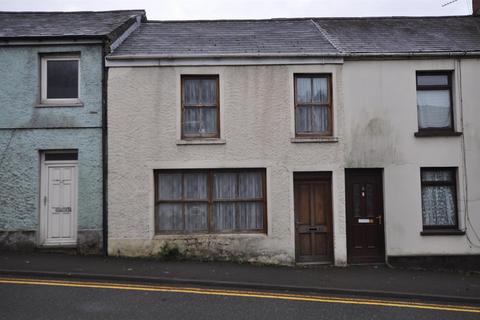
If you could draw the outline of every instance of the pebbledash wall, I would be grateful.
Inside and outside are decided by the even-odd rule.
[[[231,259],[269,263],[290,264],[295,261],[293,193],[293,172],[304,171],[332,171],[332,185],[334,220],[334,249],[335,263],[340,265],[346,263],[346,253],[344,187],[343,99],[341,95],[343,84],[341,63],[321,65],[224,66],[198,67],[109,67],[108,92],[108,170],[109,254],[128,256],[154,256],[164,254],[166,249],[176,248],[181,254],[204,259]],[[153,170],[158,169],[181,168],[242,168],[257,167],[266,168],[268,234],[159,235],[155,235],[154,220],[154,185]],[[185,144],[180,139],[180,79],[182,74],[219,74],[221,143],[207,145]],[[295,73],[331,73],[333,85],[334,121],[334,136],[338,138],[338,142],[318,143],[300,143],[290,141],[294,136],[294,77]]]
[[[476,121],[480,116],[479,102],[480,59],[431,59],[379,60],[346,60],[343,64],[184,67],[110,67],[108,84],[109,100],[108,122],[109,126],[109,183],[109,253],[113,255],[136,256],[153,256],[165,254],[166,249],[177,248],[181,254],[208,259],[231,259],[286,264],[295,262],[293,199],[293,173],[299,171],[332,171],[334,243],[334,258],[336,266],[346,264],[345,168],[383,168],[386,253],[388,257],[480,255],[480,167],[480,129]],[[268,234],[156,235],[154,229],[154,185],[153,170],[175,168],[225,168],[266,167],[267,173]],[[218,74],[220,83],[221,144],[209,145],[184,144],[180,139],[180,78],[181,74]],[[339,141],[331,143],[298,143],[294,141],[293,79],[294,73],[333,73],[334,135]],[[414,137],[418,129],[416,94],[416,71],[453,70],[455,128],[464,134],[458,137]],[[462,235],[421,235],[422,223],[420,167],[459,167],[457,184],[459,229],[466,232]]]
[[[103,48],[101,43],[97,45],[21,46],[0,47],[0,72],[2,76],[0,80],[0,105],[3,113],[0,119],[0,214],[0,246],[14,248],[33,248],[39,243],[39,196],[40,152],[49,150],[78,149],[78,244],[81,251],[98,252],[102,245],[102,97],[102,56]],[[80,54],[80,98],[83,103],[83,107],[36,107],[39,103],[40,77],[40,53],[64,53],[76,52]]]
[[[343,72],[345,114],[346,168],[363,168],[368,167],[384,169],[384,194],[386,253],[389,256],[480,255],[480,127],[477,122],[480,117],[480,59],[440,59],[364,61],[345,61]],[[465,231],[466,235],[421,235],[422,225],[421,188],[420,167],[458,167],[457,188],[459,229]],[[463,133],[463,136],[443,137],[415,137],[414,133],[418,130],[416,95],[416,71],[434,71],[436,70],[450,70],[453,75],[453,102],[455,130]]]

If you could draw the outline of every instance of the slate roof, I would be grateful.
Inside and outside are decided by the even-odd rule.
[[[113,55],[143,55],[158,54],[175,56],[180,55],[241,54],[310,54],[321,52],[326,53],[338,53],[331,43],[321,35],[313,21],[309,20],[284,20],[236,20],[151,22],[143,24],[115,51]]]
[[[319,26],[329,35],[329,39],[342,51],[348,53],[401,53],[424,52],[465,52],[480,51],[480,17],[468,16],[454,16],[450,17],[405,17],[383,18],[343,18],[315,19]]]
[[[102,37],[111,35],[116,29],[120,27],[131,18],[138,15],[145,16],[145,11],[141,10],[121,10],[123,11],[83,12],[4,12],[0,11],[0,39],[37,38],[42,38],[59,37],[63,38],[88,37]]]
[[[455,16],[453,17],[394,17],[372,18],[310,18],[288,19],[252,20],[172,21],[157,21],[142,24],[109,58],[120,58],[126,56],[148,57],[153,55],[171,57],[239,55],[249,54],[278,55],[330,55],[347,56],[351,54],[422,53],[456,52],[461,51],[480,52],[480,17],[468,16]]]

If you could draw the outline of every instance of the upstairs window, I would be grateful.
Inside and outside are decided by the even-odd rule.
[[[422,206],[423,226],[424,230],[429,229],[457,229],[458,225],[457,218],[456,180],[456,168],[421,168],[422,197]]]
[[[219,125],[219,81],[218,76],[196,76],[182,76],[181,84],[182,88],[182,139],[203,138],[220,138]]]
[[[452,85],[452,76],[451,72],[417,72],[416,78],[417,90],[418,125],[420,131],[453,131]]]
[[[41,61],[41,104],[76,104],[80,103],[79,94],[79,82],[80,75],[79,70],[80,58],[77,56],[44,56]]]
[[[308,75],[295,75],[295,124],[296,136],[304,137],[327,136],[332,135],[332,112],[331,81],[331,76],[326,74]]]

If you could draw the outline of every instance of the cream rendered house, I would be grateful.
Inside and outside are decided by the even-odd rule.
[[[477,122],[480,117],[480,17],[467,16],[427,18],[366,18],[151,22],[143,23],[108,59],[108,186],[109,254],[126,256],[157,256],[177,254],[204,259],[225,259],[283,264],[304,263],[346,263],[420,261],[449,256],[452,261],[478,260],[480,253],[480,127]]]

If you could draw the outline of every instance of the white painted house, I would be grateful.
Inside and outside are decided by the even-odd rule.
[[[204,259],[228,259],[282,264],[305,263],[332,263],[337,264],[413,260],[420,258],[478,259],[480,255],[480,119],[480,16],[457,17],[297,19],[155,22],[143,23],[108,59],[108,196],[109,254],[126,256],[151,256],[177,254]]]

